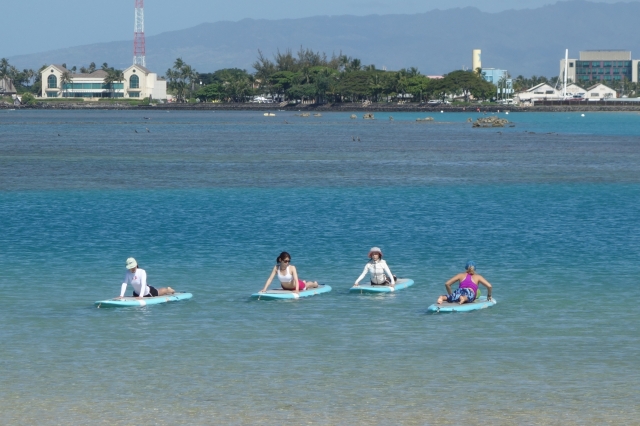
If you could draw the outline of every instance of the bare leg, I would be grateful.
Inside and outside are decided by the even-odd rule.
[[[460,300],[459,303],[461,305],[467,302],[468,301],[468,297],[466,296],[461,296],[459,300]]]
[[[158,295],[161,296],[174,294],[176,292],[170,287],[165,287],[167,288],[162,288],[158,289]]]
[[[314,281],[304,281],[306,289],[307,288],[318,288],[319,285],[318,282]]]
[[[444,295],[440,296],[437,300],[437,304],[440,304],[447,300],[447,296]]]

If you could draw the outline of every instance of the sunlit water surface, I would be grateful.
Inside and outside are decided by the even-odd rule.
[[[377,114],[374,121],[352,120],[345,113],[303,118],[286,111],[269,118],[256,113],[89,111],[0,111],[0,340],[0,423],[5,424],[416,424],[631,424],[640,416],[638,269],[640,238],[640,114],[509,114],[516,127],[474,130],[466,120],[479,114],[434,114],[435,123],[415,122],[426,114]],[[495,308],[464,314],[427,314],[426,309],[444,290],[444,281],[461,270],[467,258],[476,260],[479,271],[494,285]],[[195,294],[191,301],[136,309],[96,309],[92,302],[118,295],[128,256],[135,256],[155,287],[169,286]],[[330,294],[289,302],[254,301],[248,296],[262,287],[278,253],[288,250],[303,279],[316,279],[334,288]],[[394,274],[415,279],[416,285],[392,295],[370,296],[348,294],[372,245],[380,245]]]

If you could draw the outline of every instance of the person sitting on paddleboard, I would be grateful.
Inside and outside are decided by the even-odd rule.
[[[354,286],[359,286],[359,283],[365,276],[369,272],[371,275],[370,281],[371,285],[385,285],[393,287],[395,284],[396,278],[391,272],[385,260],[382,259],[383,255],[381,249],[377,247],[374,247],[370,249],[368,256],[371,260],[366,264],[362,273],[355,282]]]
[[[264,287],[260,292],[266,292],[276,274],[281,283],[282,288],[285,290],[293,291],[297,293],[306,289],[317,288],[319,284],[315,281],[305,281],[298,279],[297,270],[295,266],[290,264],[291,257],[289,253],[283,251],[278,257],[276,261],[277,263],[274,267],[271,274]]]
[[[123,299],[128,283],[133,287],[133,297],[140,299],[144,297],[153,297],[173,294],[176,292],[170,287],[157,289],[147,284],[147,275],[145,269],[139,268],[135,258],[128,258],[126,262],[126,267],[128,271],[125,276],[124,282],[121,287],[121,293],[119,299]]]
[[[492,285],[483,277],[475,272],[476,265],[474,261],[468,261],[465,267],[466,271],[456,275],[447,281],[445,285],[448,295],[441,295],[437,300],[437,304],[440,304],[446,300],[447,302],[452,303],[457,302],[461,305],[465,303],[471,303],[476,299],[478,292],[478,284],[481,284],[487,288],[487,300],[491,302]],[[451,285],[456,282],[460,282],[458,289],[452,292]]]

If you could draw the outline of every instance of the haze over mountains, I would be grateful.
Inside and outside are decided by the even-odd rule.
[[[227,21],[202,24],[188,29],[164,33],[147,38],[147,67],[162,76],[178,56],[201,72],[210,72],[223,68],[239,67],[251,71],[259,49],[269,57],[279,49],[283,51],[289,48],[295,51],[301,46],[329,54],[340,52],[361,59],[363,64],[372,64],[392,70],[415,66],[424,74],[439,74],[471,66],[471,51],[475,48],[482,49],[482,66],[508,69],[512,75],[544,75],[551,77],[559,73],[559,61],[564,55],[564,49],[569,48],[571,57],[577,57],[580,50],[612,49],[631,50],[634,58],[640,57],[640,38],[636,36],[637,18],[640,14],[640,2],[608,4],[574,0],[530,10],[513,10],[496,13],[487,13],[471,7],[434,11],[412,15],[320,16],[300,19]],[[36,68],[51,63],[86,66],[91,62],[124,68],[132,64],[132,40],[81,46],[9,58],[11,64],[20,68]]]

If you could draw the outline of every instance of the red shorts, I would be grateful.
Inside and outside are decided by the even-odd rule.
[[[305,289],[306,288],[305,284],[302,280],[298,280],[299,286],[299,291],[301,291]],[[282,286],[282,288],[285,290],[294,291],[296,290],[290,290]]]

